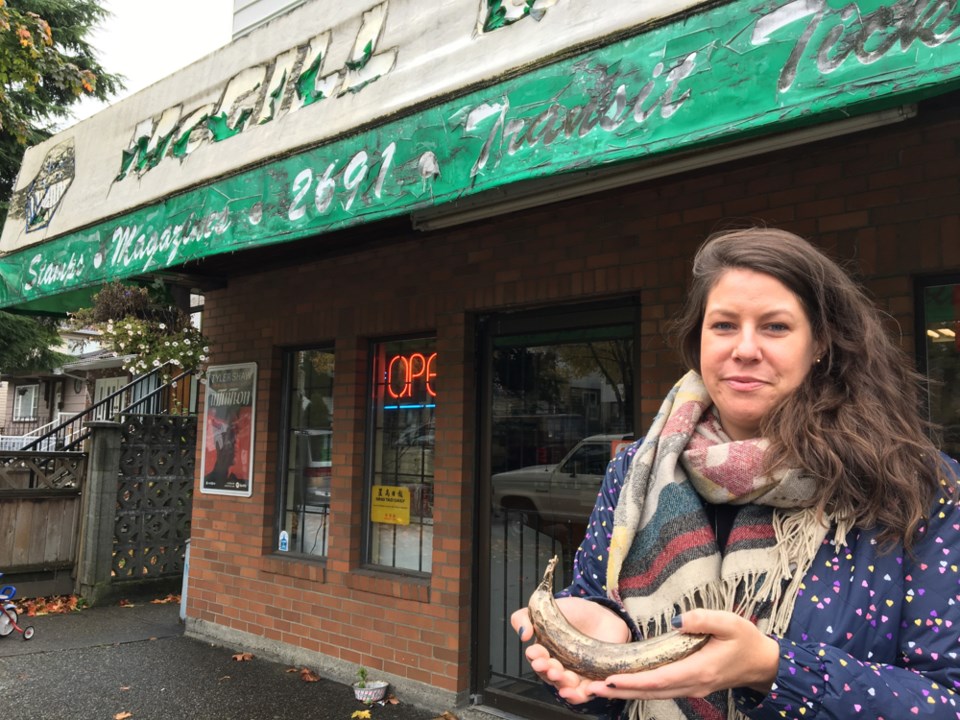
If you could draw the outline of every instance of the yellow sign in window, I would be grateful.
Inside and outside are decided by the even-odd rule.
[[[374,485],[372,489],[371,520],[375,522],[391,524],[406,525],[410,524],[410,511],[411,505],[410,492],[407,488],[395,486]]]

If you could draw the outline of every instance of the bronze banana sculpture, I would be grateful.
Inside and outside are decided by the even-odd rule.
[[[553,593],[553,575],[558,559],[555,555],[548,564],[543,579],[529,599],[528,608],[536,640],[565,667],[586,678],[600,680],[615,674],[632,673],[655,668],[686,657],[704,645],[709,639],[709,635],[687,634],[674,630],[640,641],[628,643],[614,643],[597,640],[584,634],[569,624],[555,601]]]

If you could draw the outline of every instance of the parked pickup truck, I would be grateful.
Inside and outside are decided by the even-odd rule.
[[[593,508],[609,461],[620,448],[632,442],[630,434],[606,434],[584,437],[558,464],[530,466],[492,475],[493,508],[500,509],[539,514],[541,521],[554,522],[572,521],[585,523]],[[534,517],[523,517],[530,524]]]

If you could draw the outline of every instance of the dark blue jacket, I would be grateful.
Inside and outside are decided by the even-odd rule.
[[[753,720],[905,720],[916,718],[960,720],[960,527],[960,510],[955,501],[940,500],[909,554],[899,546],[881,553],[874,531],[853,530],[847,536],[847,547],[837,555],[829,534],[805,578],[786,635],[780,639],[781,661],[773,690],[765,697],[748,690],[734,692],[739,710]],[[591,598],[611,607],[604,588],[610,532],[623,479],[638,444],[634,444],[618,455],[609,466],[583,541],[575,556],[574,581],[562,594]],[[590,710],[617,718],[623,703],[590,702]]]

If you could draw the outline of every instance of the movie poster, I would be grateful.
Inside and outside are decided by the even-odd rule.
[[[203,424],[203,450],[201,456],[201,493],[236,495],[248,497],[252,494],[252,473],[257,369],[256,362],[232,365],[212,366],[207,369]]]

